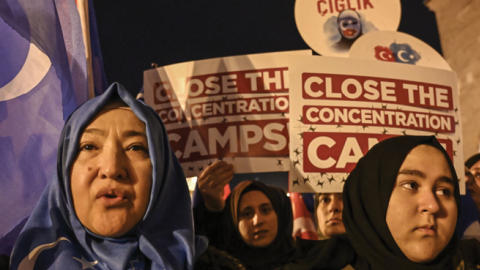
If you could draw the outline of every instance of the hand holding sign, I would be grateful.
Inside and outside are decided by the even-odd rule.
[[[224,209],[225,204],[223,196],[224,196],[224,188],[230,181],[233,177],[234,172],[233,165],[228,163],[224,161],[218,161],[206,168],[198,178],[198,187],[201,194],[205,202],[206,207],[211,211],[220,211]]]

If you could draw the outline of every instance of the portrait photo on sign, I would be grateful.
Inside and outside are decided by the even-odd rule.
[[[400,2],[397,0],[379,1],[381,0],[365,0],[357,1],[349,0],[345,1],[335,0],[321,0],[317,1],[309,0],[307,1],[304,0],[295,2],[295,18],[298,29],[302,37],[308,45],[320,55],[346,57],[351,47],[359,38],[368,33],[378,31],[385,30],[396,31],[400,22],[401,10]]]

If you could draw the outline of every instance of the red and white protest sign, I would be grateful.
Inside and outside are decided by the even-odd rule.
[[[288,119],[289,105],[289,82],[288,55],[311,55],[311,51],[307,50],[220,58],[183,63],[145,71],[144,78],[144,99],[158,114],[166,126],[171,146],[182,166],[187,177],[198,176],[203,169],[217,159],[222,159],[234,164],[236,173],[289,171],[288,155],[289,123]]]
[[[297,0],[295,3],[295,19],[298,30],[305,42],[314,50],[321,55],[343,57],[348,57],[350,48],[365,35],[378,31],[396,31],[400,22],[401,14],[401,4],[399,0]]]
[[[423,41],[406,33],[391,31],[374,31],[362,36],[352,44],[349,53],[349,58],[392,62],[429,67],[440,69],[451,70],[450,66],[442,56],[434,49],[429,45]]]
[[[463,153],[458,94],[455,74],[451,71],[377,61],[324,57],[291,57],[289,66],[290,76],[290,157],[291,161],[290,186],[292,192],[341,192],[346,178],[361,157],[378,142],[390,137],[408,135],[435,135],[447,151],[454,162],[457,172],[463,172]],[[459,180],[465,178],[460,173]]]

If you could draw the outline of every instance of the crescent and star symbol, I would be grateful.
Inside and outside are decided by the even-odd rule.
[[[41,252],[45,250],[51,249],[57,246],[59,242],[64,241],[70,242],[67,238],[63,237],[60,237],[54,242],[38,246],[29,253],[20,263],[18,267],[18,269],[27,270],[33,270],[37,259]]]
[[[48,56],[38,49],[36,45],[30,43],[29,51],[24,64],[18,74],[8,83],[2,87],[0,87],[0,101],[4,101],[13,99],[19,96],[27,93],[40,83],[45,76],[49,70],[51,66],[51,62]]]
[[[81,259],[73,257],[71,257],[82,264],[82,269],[96,269],[92,266],[94,266],[99,263],[96,261],[90,262],[86,260],[82,255],[81,258]]]

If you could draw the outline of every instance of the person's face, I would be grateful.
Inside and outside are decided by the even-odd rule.
[[[334,235],[341,234],[345,233],[345,228],[343,223],[342,216],[343,206],[342,193],[322,193],[319,197],[319,203],[317,209],[317,218],[319,225],[320,230],[325,237],[330,237]]]
[[[441,151],[431,146],[421,145],[414,148],[407,156],[399,170],[387,210],[386,221],[389,229],[398,246],[408,259],[414,262],[425,263],[432,261],[446,247],[454,233],[457,217],[457,207],[454,194],[455,189],[448,163]]]
[[[361,27],[360,21],[356,18],[352,17],[347,17],[339,20],[339,25],[341,32],[342,36],[343,36],[348,39],[354,39],[358,37],[360,35]]]
[[[275,238],[277,234],[278,226],[277,216],[270,201],[264,193],[255,190],[246,193],[241,197],[239,207],[239,218],[238,229],[243,239],[248,245],[253,246],[261,247],[269,245]]]
[[[152,166],[149,156],[145,124],[139,120],[129,108],[119,108],[120,103],[108,104],[85,129],[81,137],[78,148],[78,154],[71,169],[71,189],[75,211],[81,223],[87,228],[98,235],[110,237],[119,237],[131,230],[143,217],[148,206],[152,181]]]
[[[465,172],[466,176],[466,185],[470,192],[472,196],[476,197],[480,197],[480,161],[478,161],[478,162],[471,166],[469,173]]]

